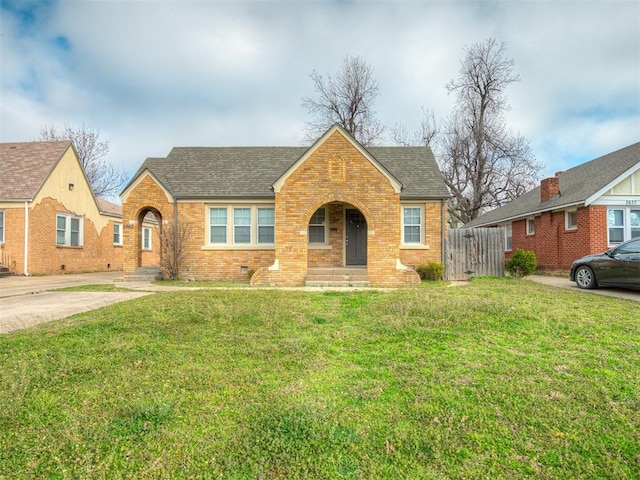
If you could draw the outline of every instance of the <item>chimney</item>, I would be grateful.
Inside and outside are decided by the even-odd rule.
[[[559,178],[561,171],[553,177],[547,178],[542,180],[540,186],[540,198],[541,202],[545,202],[550,200],[556,196],[560,194],[560,178]]]

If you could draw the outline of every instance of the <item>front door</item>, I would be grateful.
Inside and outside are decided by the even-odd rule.
[[[367,224],[364,216],[358,209],[346,209],[346,219],[345,239],[346,249],[346,265],[367,265]]]

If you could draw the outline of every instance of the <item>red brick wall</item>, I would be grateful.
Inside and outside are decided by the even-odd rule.
[[[565,230],[565,211],[546,212],[535,217],[535,234],[526,236],[526,220],[514,221],[512,225],[513,245],[513,252],[518,248],[535,251],[539,268],[550,270],[568,270],[574,260],[587,254],[600,252],[607,249],[607,206],[590,206],[577,209],[578,225],[575,230]],[[508,261],[512,253],[507,251],[506,257]]]
[[[122,248],[113,245],[113,223],[112,219],[99,233],[93,222],[84,217],[83,229],[83,246],[79,247],[56,246],[56,213],[76,214],[52,198],[45,198],[41,203],[34,206],[29,211],[28,266],[28,273],[34,275],[122,270]],[[24,275],[24,207],[23,208],[5,209],[5,244],[2,248],[12,256],[12,271],[20,275]]]

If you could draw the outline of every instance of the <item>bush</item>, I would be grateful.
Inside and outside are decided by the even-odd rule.
[[[422,280],[442,280],[444,273],[445,268],[443,264],[436,262],[428,262],[425,264],[423,264],[417,267],[416,270]]]
[[[518,248],[508,262],[507,267],[510,273],[513,277],[520,278],[534,273],[537,267],[537,260],[534,251],[525,250]]]

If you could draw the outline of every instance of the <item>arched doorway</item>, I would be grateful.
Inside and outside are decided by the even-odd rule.
[[[150,207],[146,207],[140,210],[137,218],[138,232],[136,243],[136,268],[155,268],[157,269],[162,267],[162,227],[163,223],[162,219],[162,215],[157,209]]]

